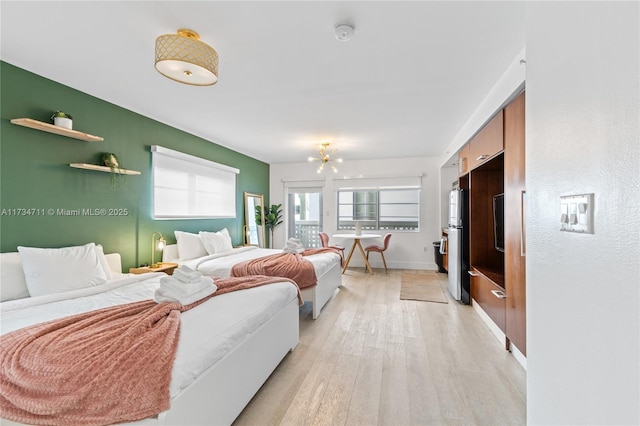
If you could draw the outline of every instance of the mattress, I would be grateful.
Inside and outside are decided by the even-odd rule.
[[[289,282],[282,282],[229,293],[214,297],[199,306],[181,314],[181,329],[176,357],[171,379],[170,394],[172,398],[195,381],[198,376],[221,359],[249,335],[279,312],[287,305],[297,298],[297,288]],[[38,323],[120,304],[152,299],[154,291],[159,287],[159,279],[165,274],[153,273],[125,277],[94,287],[58,294],[16,300],[0,303],[0,334],[5,334],[14,330]]]
[[[221,277],[229,277],[233,266],[242,262],[255,259],[266,256],[282,253],[281,249],[266,249],[253,246],[247,246],[234,249],[230,251],[188,260],[171,260],[174,262],[188,266],[201,272],[203,275]],[[313,264],[317,279],[320,279],[331,267],[340,262],[341,258],[339,254],[331,252],[326,252],[303,257]]]

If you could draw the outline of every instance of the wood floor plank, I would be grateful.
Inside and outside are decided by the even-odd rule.
[[[300,342],[297,348],[286,357],[234,423],[240,425],[449,425],[499,424],[522,425],[526,423],[526,373],[482,321],[472,307],[461,305],[452,299],[446,290],[446,275],[431,271],[405,271],[411,273],[436,275],[449,299],[449,304],[398,300],[403,270],[389,270],[388,274],[375,268],[373,274],[366,273],[363,268],[350,268],[343,276],[343,285],[324,308],[318,319],[312,320],[310,306],[304,305],[300,311]]]
[[[382,373],[384,361],[384,350],[374,347],[368,347],[362,357],[353,391],[350,398],[350,402],[345,425],[362,426],[374,425],[379,424],[378,419],[378,415],[382,378]],[[345,395],[342,397],[346,398],[349,396]]]

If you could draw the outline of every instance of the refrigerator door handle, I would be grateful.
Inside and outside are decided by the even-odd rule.
[[[447,254],[446,248],[445,250],[447,240],[446,238],[442,238],[440,241],[440,244],[439,253],[445,255],[443,254]]]

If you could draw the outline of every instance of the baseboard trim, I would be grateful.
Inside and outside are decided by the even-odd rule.
[[[397,269],[420,270],[432,270],[437,271],[438,267],[435,262],[413,262],[391,261],[387,260],[387,267],[390,269]],[[364,262],[361,258],[359,259],[356,258],[355,252],[349,264],[349,267],[357,267],[364,268],[365,266]],[[379,260],[371,260],[370,258],[370,263],[373,269],[384,269],[384,264]]]
[[[494,335],[503,347],[504,347],[506,335],[493,321],[489,316],[476,301],[472,299],[472,306],[476,312],[489,328]],[[526,370],[527,368],[527,362],[526,358],[517,348],[513,343],[510,343],[510,352],[522,367]]]

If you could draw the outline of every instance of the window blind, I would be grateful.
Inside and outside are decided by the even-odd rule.
[[[153,203],[153,219],[232,218],[236,218],[236,176],[240,170],[184,153],[159,146],[151,145],[152,157]]]

